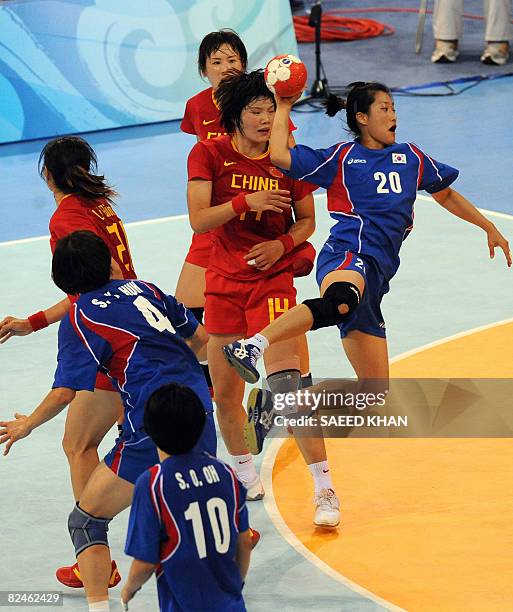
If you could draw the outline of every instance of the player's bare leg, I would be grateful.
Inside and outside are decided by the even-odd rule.
[[[309,349],[306,336],[305,334],[299,336],[296,340],[297,344],[297,351],[299,356],[300,364],[300,370],[302,376],[307,375],[310,371],[310,362]]]
[[[244,394],[244,382],[227,363],[224,358],[221,349],[223,345],[236,339],[238,335],[222,335],[210,334],[208,344],[208,357],[215,393],[218,421],[225,444],[229,453],[233,455],[240,455],[248,452],[243,436],[243,427],[246,417],[242,402]]]
[[[102,461],[92,475],[83,492],[80,502],[80,509],[93,517],[99,517],[110,520],[131,504],[134,489],[134,485],[116,476]],[[89,603],[103,601],[108,599],[108,585],[111,572],[111,560],[109,547],[105,545],[94,545],[85,549],[77,558],[81,576]]]
[[[210,334],[207,351],[210,371],[214,387],[214,392],[217,409],[216,413],[219,425],[226,447],[232,458],[234,466],[238,476],[248,490],[248,501],[262,498],[264,493],[254,465],[252,456],[244,439],[243,431],[246,420],[246,413],[242,405],[244,393],[244,382],[228,364],[224,358],[222,351],[223,345],[236,339],[240,335],[222,335]]]
[[[79,502],[83,490],[85,486],[99,462],[98,447],[101,441],[122,414],[123,409],[119,393],[97,389],[93,392],[85,391],[79,391],[68,409],[62,446],[69,462],[72,487],[75,500]]]
[[[189,308],[204,308],[205,302],[205,275],[206,269],[197,265],[184,261],[175,292],[175,298]],[[207,347],[205,346],[197,355],[198,361],[203,365],[207,360]]]
[[[386,339],[368,334],[356,330],[348,333],[342,341],[343,348],[359,380],[381,380],[385,385],[389,377],[389,363],[387,343]]]
[[[196,265],[185,261],[183,264],[177,284],[175,295],[176,299],[190,307],[204,307],[205,301],[204,293],[205,291],[205,268]]]

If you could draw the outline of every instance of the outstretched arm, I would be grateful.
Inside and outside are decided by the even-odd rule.
[[[4,456],[8,454],[13,444],[17,441],[29,435],[35,428],[52,419],[64,409],[75,398],[75,391],[68,388],[61,387],[52,389],[31,415],[27,416],[15,412],[15,420],[11,421],[4,421],[0,422],[0,444],[6,443],[4,452]]]
[[[506,258],[508,267],[512,266],[512,258],[510,248],[508,242],[491,221],[484,216],[476,207],[459,193],[449,187],[439,192],[431,194],[434,199],[444,208],[456,216],[483,229],[487,235],[490,258],[494,258],[495,252],[495,248],[498,247],[502,249]]]
[[[0,323],[0,344],[5,342],[13,336],[24,336],[61,320],[68,313],[70,306],[70,302],[68,298],[66,298],[42,312],[43,314],[39,313],[29,318],[23,319],[10,316],[5,317]],[[37,326],[38,318],[42,319],[42,325]]]

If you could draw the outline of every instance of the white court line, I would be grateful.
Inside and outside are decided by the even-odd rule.
[[[436,347],[454,340],[498,326],[506,324],[513,323],[513,318],[509,318],[500,321],[480,326],[461,332],[440,339],[420,346],[416,348],[399,354],[389,360],[390,363],[394,363],[428,349]]]
[[[266,494],[263,500],[265,508],[276,529],[287,543],[316,567],[331,578],[340,583],[350,590],[370,600],[388,610],[396,612],[406,612],[405,610],[381,598],[347,578],[332,568],[313,553],[301,542],[284,521],[277,507],[274,497],[272,479],[272,473],[277,453],[285,440],[276,438],[268,446],[263,460],[260,474],[263,486]]]
[[[188,219],[188,214],[183,214],[174,216],[160,217],[146,220],[124,223],[125,227],[134,227],[175,221]],[[41,241],[50,239],[48,235],[39,236],[0,242],[0,247],[5,247]],[[513,220],[513,215],[496,211],[484,209],[477,209],[483,214],[490,216],[508,220]],[[417,199],[429,202],[434,202],[433,198],[418,193]],[[314,194],[314,199],[317,200],[326,199],[326,193],[321,193],[319,194]]]

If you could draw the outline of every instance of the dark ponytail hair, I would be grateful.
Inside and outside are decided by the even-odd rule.
[[[368,115],[370,107],[375,100],[375,94],[380,91],[385,93],[391,96],[391,91],[387,86],[381,83],[373,82],[354,82],[348,85],[350,89],[345,100],[334,95],[330,94],[325,104],[326,112],[329,116],[333,117],[341,110],[346,109],[346,119],[349,130],[356,136],[360,136],[361,132],[360,127],[356,119],[356,113],[361,112]]]
[[[112,204],[114,198],[118,195],[113,188],[107,184],[103,175],[97,175],[97,157],[91,146],[82,138],[75,136],[66,136],[52,140],[45,145],[39,157],[38,167],[40,176],[45,179],[44,171],[49,172],[57,188],[62,192],[66,194],[74,193],[83,198],[89,200],[105,199]]]
[[[226,76],[220,83],[215,94],[216,100],[219,106],[221,118],[221,123],[229,134],[233,134],[237,128],[242,132],[242,126],[241,115],[243,110],[253,101],[260,98],[267,98],[276,108],[276,104],[274,96],[268,88],[265,82],[263,70],[259,69],[249,73],[233,71]]]

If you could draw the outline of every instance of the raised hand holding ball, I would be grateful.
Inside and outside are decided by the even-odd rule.
[[[302,93],[307,80],[307,72],[306,67],[300,59],[295,56],[290,54],[276,56],[270,60],[265,68],[264,75],[267,86],[271,92],[283,98],[294,97]]]

